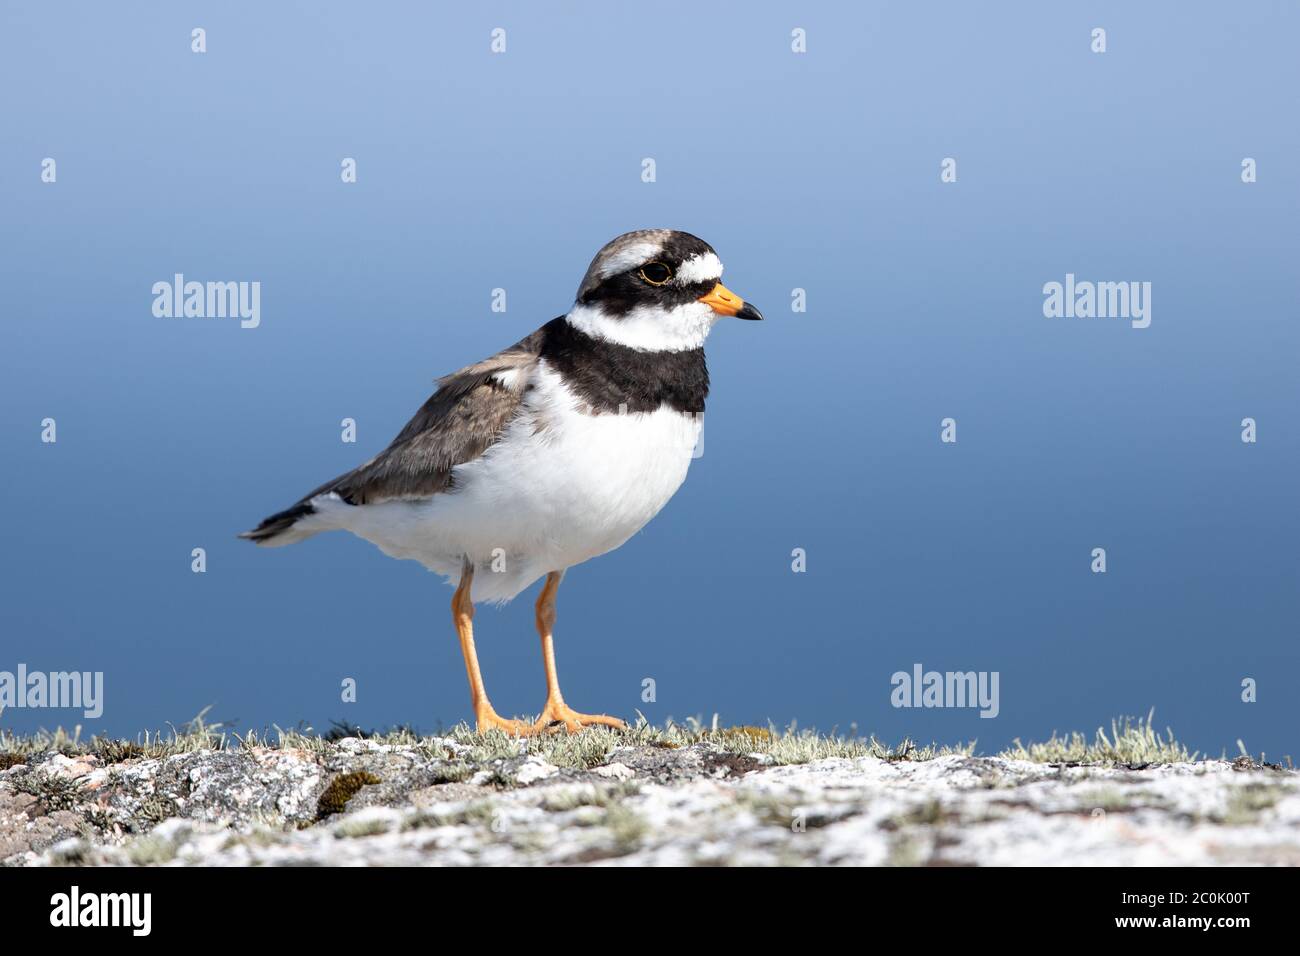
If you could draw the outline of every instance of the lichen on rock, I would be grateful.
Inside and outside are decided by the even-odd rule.
[[[26,748],[0,772],[0,862],[9,865],[499,864],[868,865],[1075,863],[1200,865],[1254,863],[1300,864],[1300,776],[1248,760],[1189,760],[1163,742],[1166,761],[1095,761],[1071,739],[1067,748],[1034,751],[1060,761],[974,755],[968,749],[917,748],[743,731],[652,732],[636,728],[543,740],[518,740],[460,730],[445,736],[323,739],[291,734],[278,745],[154,747]],[[1127,760],[1144,754],[1112,744],[1103,756]]]

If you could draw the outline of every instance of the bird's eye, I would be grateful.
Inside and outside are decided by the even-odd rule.
[[[666,283],[674,276],[671,268],[661,262],[655,261],[647,264],[642,267],[639,274],[643,280],[652,285],[658,286]]]

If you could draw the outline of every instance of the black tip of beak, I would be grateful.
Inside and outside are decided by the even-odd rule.
[[[736,313],[735,317],[739,319],[756,321],[764,319],[762,313],[750,303],[745,302],[740,310]]]

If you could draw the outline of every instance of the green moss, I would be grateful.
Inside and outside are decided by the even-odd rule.
[[[641,783],[633,780],[604,785],[584,784],[550,787],[542,792],[540,804],[541,808],[549,812],[566,812],[589,806],[607,808],[619,805],[624,799],[641,793]]]
[[[474,768],[464,762],[452,762],[433,767],[433,784],[438,785],[450,783],[459,783],[467,780],[475,773]]]
[[[1023,744],[1017,737],[1013,747],[1001,753],[1001,757],[1042,763],[1065,764],[1141,766],[1195,761],[1198,755],[1176,741],[1172,731],[1167,728],[1165,737],[1153,729],[1153,710],[1146,719],[1126,717],[1112,722],[1110,736],[1100,727],[1091,743],[1081,734],[1076,732],[1066,736],[1059,736],[1055,733],[1044,743]]]
[[[331,815],[343,812],[351,798],[365,786],[378,784],[382,782],[375,774],[365,771],[358,771],[339,775],[327,787],[318,800],[316,820],[319,821]]]
[[[143,757],[147,755],[145,747],[138,743],[131,741],[102,738],[93,738],[91,751],[107,764],[115,764]]]
[[[937,799],[931,799],[908,808],[902,812],[893,816],[880,824],[881,828],[888,831],[904,829],[916,826],[933,826],[941,824],[949,820],[951,815],[946,811],[941,801]]]
[[[754,726],[735,726],[714,731],[705,732],[704,737],[725,746],[732,746],[742,748],[770,745],[774,738],[774,734],[770,729]]]
[[[28,772],[11,783],[16,791],[34,796],[41,804],[47,813],[71,809],[78,804],[84,802],[85,794],[76,782],[63,777],[42,773]]]
[[[143,800],[129,825],[129,829],[142,831],[146,831],[165,820],[178,815],[180,811],[178,804],[171,797],[164,794],[154,793]]]
[[[340,839],[357,838],[382,834],[388,832],[392,825],[392,821],[381,819],[353,819],[344,820],[337,828],[334,833],[335,837]]]
[[[619,853],[626,854],[636,850],[650,831],[650,826],[646,820],[625,806],[613,805],[607,809],[604,822]]]
[[[1231,826],[1241,826],[1259,823],[1264,813],[1274,808],[1285,792],[1282,787],[1263,784],[1250,784],[1235,788],[1228,798],[1226,809],[1218,821]]]
[[[421,737],[408,727],[365,736],[376,743],[406,748],[432,760],[449,761],[445,782],[457,782],[491,761],[533,754],[563,769],[590,769],[604,764],[617,747],[645,747],[669,750],[705,743],[723,752],[766,755],[771,765],[801,764],[820,759],[869,757],[893,761],[923,761],[946,755],[973,755],[975,743],[954,746],[918,745],[907,739],[893,747],[873,736],[822,734],[794,727],[712,726],[695,717],[653,728],[643,718],[624,731],[594,726],[579,734],[552,733],[521,740],[495,730],[482,735],[466,724],[459,724],[437,737]],[[316,735],[310,727],[238,736],[204,720],[206,711],[170,733],[142,733],[134,742],[95,738],[88,743],[61,729],[22,737],[0,730],[0,770],[22,763],[32,754],[54,751],[67,754],[94,753],[108,765],[137,758],[157,758],[203,750],[219,750],[237,746],[247,751],[264,749],[299,750],[322,757],[335,752],[330,736]],[[1133,767],[1197,760],[1197,756],[1169,735],[1155,732],[1149,714],[1145,720],[1126,718],[1112,722],[1110,731],[1098,730],[1092,739],[1076,732],[1037,743],[1016,743],[998,756],[1044,763]],[[334,732],[360,733],[358,728],[347,727]]]
[[[423,809],[406,817],[401,828],[406,831],[447,826],[462,826],[471,823],[485,825],[490,824],[495,812],[489,800],[471,802],[463,806],[449,809]]]
[[[145,866],[162,865],[176,858],[176,847],[169,841],[153,835],[145,835],[131,842],[127,848],[127,854],[132,863],[138,866]]]

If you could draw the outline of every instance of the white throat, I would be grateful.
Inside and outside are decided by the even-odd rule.
[[[636,307],[623,316],[610,316],[597,305],[576,304],[565,318],[571,326],[593,337],[643,351],[683,351],[702,347],[713,325],[721,316],[708,305],[697,301],[669,309],[650,307]]]

